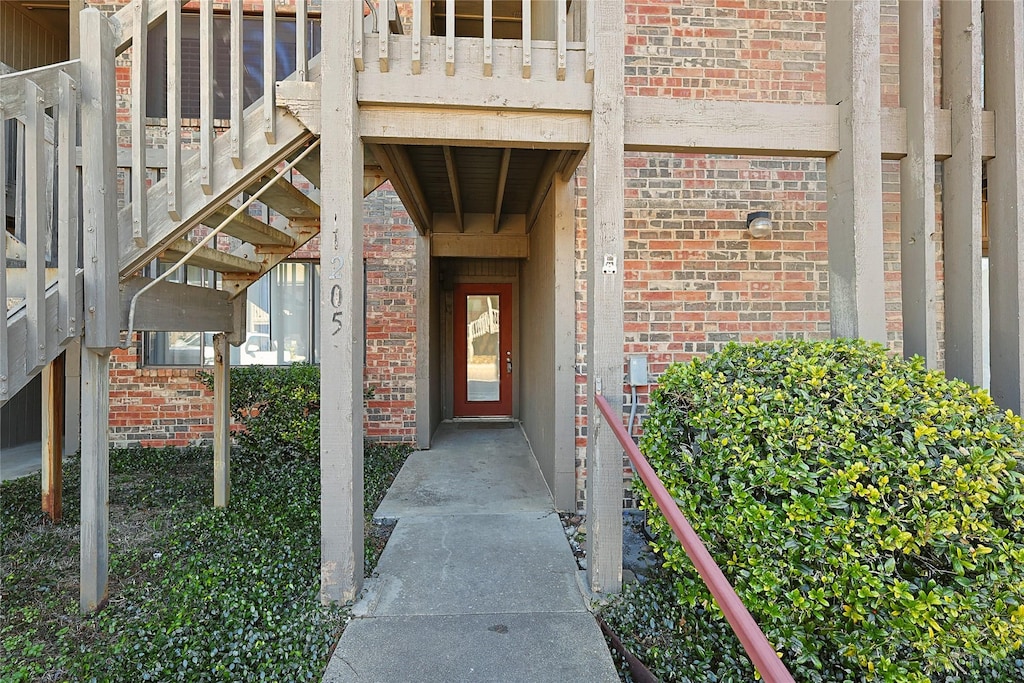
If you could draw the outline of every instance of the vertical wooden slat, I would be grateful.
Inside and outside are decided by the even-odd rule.
[[[229,137],[231,161],[235,168],[241,168],[243,163],[242,156],[244,92],[243,31],[243,11],[242,0],[230,0],[230,109],[231,107]]]
[[[522,0],[522,78],[527,79],[531,78],[532,62],[532,19],[531,14],[532,0]]]
[[[64,355],[62,354],[44,368],[42,378],[42,407],[44,419],[42,423],[42,470],[41,474],[42,496],[42,509],[54,523],[61,522],[62,512],[62,468],[64,409]]]
[[[980,385],[983,381],[981,227],[982,136],[981,131],[982,81],[981,0],[943,0],[941,7],[942,27],[942,88],[944,107],[951,110],[952,125],[951,156],[943,162],[943,203],[945,328],[945,365],[947,375]]]
[[[276,128],[275,124],[276,106],[276,15],[274,2],[267,2],[264,11],[263,40],[263,114],[265,138],[269,144],[276,144]]]
[[[58,110],[58,127],[57,160],[58,182],[57,221],[58,235],[58,278],[59,302],[58,325],[64,332],[54,343],[61,344],[64,340],[78,335],[76,274],[79,248],[79,197],[76,158],[77,130],[77,85],[67,73],[61,73]]]
[[[24,123],[25,153],[24,177],[25,207],[25,221],[27,252],[26,258],[27,274],[26,292],[27,328],[26,371],[30,376],[45,365],[47,340],[46,325],[45,286],[46,221],[45,188],[48,170],[45,160],[45,112],[43,106],[41,89],[32,81],[25,80],[25,119]]]
[[[937,285],[936,266],[934,83],[934,0],[899,3],[900,87],[900,105],[907,110],[907,156],[900,161],[902,313],[903,319],[905,356],[921,355],[931,369],[936,367],[938,347]]]
[[[308,47],[309,33],[307,0],[297,0],[296,5],[296,67],[299,81],[306,81],[308,77],[309,48]]]
[[[388,19],[388,12],[389,0],[378,0],[377,17],[377,22],[380,71],[383,73],[389,71],[389,37],[390,27]]]
[[[214,388],[214,413],[213,417],[214,437],[213,447],[214,453],[214,507],[225,507],[229,504],[230,490],[230,448],[231,442],[230,421],[230,349],[226,334],[220,333],[213,336],[214,348],[214,368],[213,372]]]
[[[3,244],[4,258],[0,258],[0,304],[5,312],[4,321],[0,326],[0,406],[8,400],[9,354],[7,314],[6,234],[3,234]],[[4,107],[0,104],[0,214],[3,214],[6,222],[6,211],[7,201],[6,197],[7,185],[6,171],[7,167],[7,152],[6,119],[4,113]]]
[[[168,6],[166,19],[167,53],[167,180],[168,215],[176,221],[181,220],[181,196],[182,188],[181,165],[181,16],[179,3],[171,2]]]
[[[131,117],[131,156],[132,162],[131,177],[132,239],[136,246],[143,247],[147,245],[147,215],[146,118],[146,73],[148,24],[146,19],[148,11],[148,0],[133,0],[134,21],[132,35],[131,83],[132,94]]]
[[[595,49],[596,38],[595,33],[595,24],[594,13],[587,4],[580,5],[584,14],[585,28],[585,82],[592,83],[594,79],[595,66],[596,62]]]
[[[445,18],[446,22],[445,45],[446,75],[451,76],[455,75],[455,0],[446,0],[446,14]]]
[[[214,104],[213,82],[214,66],[213,44],[214,28],[213,2],[202,2],[200,6],[199,23],[200,55],[200,184],[204,194],[213,194],[213,180]]]
[[[411,73],[416,74],[421,74],[421,53],[422,23],[424,16],[424,5],[427,0],[413,0],[412,15],[412,20]]]
[[[338,603],[356,597],[364,575],[363,486],[363,379],[364,318],[361,308],[363,285],[363,209],[362,205],[363,145],[360,135],[356,85],[349,44],[343,40],[324,41],[322,99],[332,105],[323,109],[321,162],[323,185],[321,195],[323,200],[320,263],[324,280],[320,289],[321,397],[320,448],[321,480],[321,600],[326,603]],[[324,4],[322,19],[325,36],[342,35],[361,21],[360,4],[333,2]]]
[[[841,151],[826,160],[826,181],[828,193],[827,220],[831,332],[834,337],[858,337],[886,343],[884,276],[880,118],[880,9],[875,2],[838,2],[828,4],[826,14],[827,66],[826,103],[839,106]]]
[[[597,0],[590,5],[597,15],[596,39],[599,64],[595,74],[591,145],[588,153],[587,212],[587,376],[588,416],[586,460],[587,473],[586,488],[588,531],[588,556],[587,579],[591,590],[600,593],[615,593],[620,589],[622,576],[622,511],[623,473],[622,450],[610,428],[603,424],[595,400],[597,393],[605,396],[615,414],[621,415],[623,376],[623,257],[624,251],[622,224],[624,213],[624,15],[621,2],[614,0]]]
[[[364,32],[363,15],[362,10],[364,6],[363,0],[359,0],[358,5],[359,8],[357,20],[354,20],[351,27],[349,27],[353,34],[353,59],[356,71],[360,72],[364,70],[363,42],[364,36]],[[322,30],[328,37],[330,34],[323,30],[326,24],[322,21]]]
[[[556,74],[557,80],[565,80],[566,68],[567,17],[565,5],[559,3],[557,9],[557,69]]]
[[[483,61],[484,59],[483,70],[484,76],[490,77],[493,73],[493,0],[484,0],[483,3]]]
[[[986,108],[993,110],[998,143],[997,155],[987,162],[991,332],[991,393],[997,404],[1020,415],[1024,401],[1024,6],[1019,2],[987,2],[985,6],[985,90]]]

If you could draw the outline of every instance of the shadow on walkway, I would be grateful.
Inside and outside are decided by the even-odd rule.
[[[356,618],[347,626],[325,674],[324,682],[403,681],[611,681],[619,679],[602,636],[579,591],[576,564],[537,463],[519,426],[505,429],[462,423],[446,423],[439,429],[431,449],[411,455],[377,511],[376,518],[399,520],[362,599],[354,607]]]

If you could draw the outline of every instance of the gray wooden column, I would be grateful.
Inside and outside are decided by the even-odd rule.
[[[321,598],[325,603],[353,600],[361,586],[363,575],[363,352],[364,342],[362,253],[363,243],[362,205],[363,147],[359,133],[353,41],[339,39],[326,41],[321,57],[322,174],[321,283],[320,293],[321,327]],[[362,18],[361,3],[324,3],[321,23],[326,36],[352,36]]]
[[[935,147],[934,24],[935,0],[899,3],[900,87],[900,105],[907,111],[907,156],[900,161],[901,237],[901,277],[904,356],[921,355],[930,369],[937,367],[938,335],[936,256]]]
[[[115,172],[116,164],[116,105],[114,95],[114,54],[113,37],[109,21],[95,8],[81,12],[81,104],[83,179],[83,225],[85,340],[81,354],[81,398],[82,402],[81,459],[81,565],[80,606],[83,612],[96,610],[107,598],[108,549],[109,352],[119,344],[118,240]]]
[[[433,329],[431,324],[433,307],[432,302],[437,293],[434,289],[434,268],[430,252],[430,240],[428,236],[416,235],[416,292],[415,296],[416,314],[416,334],[415,376],[416,448],[421,449],[429,449],[433,430],[435,423],[433,416],[438,407],[434,403],[431,388],[432,382],[440,382],[440,377],[431,377],[431,357],[434,352],[432,335]]]
[[[948,376],[960,378],[974,384],[981,384],[983,379],[981,233],[982,128],[981,117],[982,89],[981,0],[942,0],[942,95],[944,108],[952,110],[951,156],[943,162],[943,237],[944,245],[945,369]]]
[[[594,9],[596,62],[593,89],[592,135],[587,168],[587,385],[588,399],[587,467],[588,585],[596,593],[616,592],[621,588],[622,562],[623,450],[596,407],[594,397],[599,385],[616,415],[621,414],[624,373],[623,291],[624,151],[624,10],[622,0],[597,0],[590,6]]]
[[[64,402],[65,406],[64,443],[64,454],[72,454],[80,449],[81,417],[81,338],[75,338],[67,344],[65,356],[65,391]]]
[[[1019,2],[985,2],[985,95],[987,108],[994,111],[996,134],[996,156],[987,162],[991,363],[991,394],[998,404],[1019,414],[1024,403],[1024,286],[1024,139],[1024,5]]]
[[[229,504],[230,488],[230,455],[231,441],[230,424],[231,420],[230,409],[230,351],[227,334],[221,333],[213,336],[214,349],[213,388],[214,411],[213,418],[214,437],[213,442],[214,468],[214,507],[225,507]]]
[[[826,99],[829,104],[838,105],[840,151],[828,158],[826,163],[828,207],[827,211],[831,332],[834,337],[859,337],[882,342],[886,340],[884,287],[880,117],[880,12],[877,0],[853,0],[829,3],[826,8]]]

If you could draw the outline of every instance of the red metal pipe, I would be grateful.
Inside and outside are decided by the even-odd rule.
[[[606,399],[601,395],[596,395],[595,402],[672,528],[675,534],[731,626],[757,670],[766,683],[794,683],[793,678],[724,575],[659,478],[626,431],[621,422],[621,416],[614,416]]]

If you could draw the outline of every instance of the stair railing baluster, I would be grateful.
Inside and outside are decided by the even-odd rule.
[[[58,189],[57,214],[58,246],[58,324],[63,330],[61,337],[53,342],[61,343],[78,335],[77,277],[79,234],[79,189],[76,158],[77,132],[77,84],[68,73],[61,73],[59,99],[56,116],[58,123],[57,157]]]
[[[296,69],[299,82],[308,80],[309,57],[309,49],[308,45],[309,37],[309,32],[307,0],[297,0],[296,5]]]
[[[148,27],[147,23],[148,9],[148,0],[133,0],[134,20],[132,33],[131,87],[132,91],[131,118],[131,155],[132,161],[131,176],[132,238],[136,245],[142,247],[147,246],[147,190],[146,153],[147,149],[146,136],[146,72]]]
[[[270,144],[276,144],[275,116],[276,102],[276,40],[275,36],[276,28],[276,12],[273,0],[265,3],[264,12],[263,35],[263,107],[264,129],[266,141]]]
[[[181,199],[182,186],[181,169],[181,21],[180,4],[176,2],[169,2],[166,20],[167,50],[167,153],[168,213],[172,220],[178,221],[182,218]]]
[[[214,40],[213,2],[204,2],[200,4],[199,26],[200,32],[200,183],[204,194],[213,194],[213,178],[214,110],[214,97],[213,78],[215,65],[213,48]]]
[[[27,250],[26,259],[27,279],[25,291],[27,316],[28,320],[25,369],[28,375],[32,375],[46,364],[46,317],[45,284],[46,209],[45,202],[46,173],[45,154],[45,113],[41,89],[34,81],[25,80],[25,107],[24,138],[25,161],[22,174],[25,196],[24,212]]]
[[[242,168],[243,163],[242,154],[244,97],[243,28],[244,23],[242,0],[231,0],[230,5],[230,126],[229,130],[230,156],[234,168]]]

